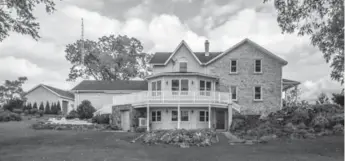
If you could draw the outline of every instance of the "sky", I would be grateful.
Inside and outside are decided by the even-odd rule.
[[[13,33],[0,44],[0,81],[16,79],[20,76],[28,76],[28,81],[22,86],[26,91],[41,83],[64,89],[69,90],[81,81],[66,82],[71,65],[65,58],[65,51],[66,45],[72,43],[81,38],[81,18],[84,18],[84,38],[95,40],[102,36],[113,34],[118,35],[126,35],[137,38],[142,42],[145,52],[152,53],[159,51],[173,51],[181,40],[185,40],[193,51],[203,51],[206,38],[210,43],[210,51],[224,51],[245,38],[248,38],[289,62],[283,69],[283,78],[301,81],[302,99],[314,100],[320,92],[328,93],[339,92],[341,88],[340,83],[330,80],[331,69],[324,59],[321,52],[310,44],[309,36],[300,37],[295,34],[283,34],[276,21],[276,12],[271,2],[264,4],[262,0],[151,0],[64,0],[55,2],[57,11],[52,14],[47,14],[41,4],[34,12],[40,24],[39,33],[41,37],[37,42],[29,36]]]

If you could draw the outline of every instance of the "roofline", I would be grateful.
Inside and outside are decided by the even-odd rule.
[[[161,76],[172,76],[181,75],[181,73],[176,73],[166,72],[162,72],[164,73],[159,73],[154,75],[148,76],[144,79],[146,80]],[[219,77],[214,75],[209,75],[201,73],[195,72],[191,73],[182,74],[185,75],[197,76],[201,76],[217,79],[219,79]]]
[[[47,85],[41,84],[40,84],[36,86],[27,92],[24,96],[25,96],[34,90],[41,86],[51,92],[59,97],[69,99],[74,100],[74,98],[68,97],[63,96],[55,92],[47,87],[45,86]]]
[[[72,91],[77,93],[80,92],[101,92],[105,93],[110,92],[126,92],[127,91],[134,92],[139,91],[137,92],[142,91],[147,91],[145,90],[72,90]]]
[[[183,40],[182,40],[175,50],[173,52],[165,62],[164,65],[168,65],[167,64],[170,60],[176,53],[178,50],[182,45],[185,45],[189,51],[194,57],[201,66],[202,64],[199,59],[198,59],[194,53],[190,48],[187,43]]]
[[[282,62],[284,64],[282,65],[287,65],[288,63],[287,61],[274,54],[266,49],[259,45],[247,38],[245,38],[245,39],[241,41],[233,46],[226,50],[222,53],[212,59],[206,63],[204,64],[207,65],[208,65],[221,57],[226,54],[230,52],[246,42],[247,42],[253,45],[261,50],[268,55]]]

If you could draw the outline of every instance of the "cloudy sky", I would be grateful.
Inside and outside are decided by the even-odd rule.
[[[166,51],[172,51],[183,38],[189,44],[193,51],[203,51],[203,44],[207,38],[210,42],[210,51],[223,51],[245,38],[250,39],[283,58],[290,63],[283,68],[283,77],[289,79],[300,81],[303,93],[302,98],[309,100],[314,99],[321,91],[328,92],[340,92],[340,84],[329,79],[330,70],[329,65],[325,63],[321,53],[309,43],[309,37],[298,37],[294,35],[282,35],[276,21],[276,13],[271,2],[263,5],[262,0],[243,1],[239,0],[141,0],[65,0],[56,2],[57,11],[50,16],[45,13],[43,6],[38,7],[35,13],[41,25],[40,32],[41,39],[37,42],[30,37],[13,33],[0,44],[0,82],[8,79],[13,80],[20,76],[27,76],[29,80],[24,86],[24,90],[28,90],[38,84],[42,83],[65,89],[70,89],[80,81],[72,82],[66,82],[71,65],[65,58],[64,50],[66,45],[74,42],[81,37],[81,18],[84,18],[85,30],[85,38],[95,40],[102,35],[117,34],[126,35],[138,38],[143,44],[145,52]]]

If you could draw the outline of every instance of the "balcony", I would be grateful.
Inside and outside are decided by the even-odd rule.
[[[221,106],[226,106],[232,102],[230,98],[230,93],[224,92],[202,91],[145,91],[141,92],[116,96],[113,97],[113,105],[118,105],[131,104],[134,106],[146,106],[147,104],[154,105],[171,105],[175,104],[194,105],[207,105],[209,104]]]

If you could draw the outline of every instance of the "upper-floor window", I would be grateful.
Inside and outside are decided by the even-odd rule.
[[[173,79],[172,82],[171,88],[173,95],[177,95],[179,92],[180,86],[180,82],[178,81],[181,81],[177,79]]]
[[[255,86],[254,89],[254,100],[262,100],[262,90],[261,86]]]
[[[181,82],[181,95],[188,95],[188,89],[189,91],[188,83],[189,83],[188,79],[182,79]]]
[[[161,80],[157,80],[159,81],[153,81],[151,84],[152,96],[157,96],[161,94]]]
[[[233,100],[237,100],[237,87],[236,86],[232,86],[230,87],[231,93],[231,99]]]
[[[187,72],[187,62],[179,62],[180,72]]]
[[[230,60],[230,73],[237,73],[237,60]]]
[[[199,89],[200,91],[200,95],[203,95],[210,96],[211,86],[211,81],[200,80]]]
[[[261,73],[262,71],[262,60],[260,59],[256,59],[255,62],[254,69],[255,67],[254,72],[257,73]]]

